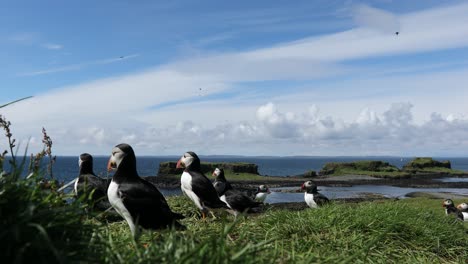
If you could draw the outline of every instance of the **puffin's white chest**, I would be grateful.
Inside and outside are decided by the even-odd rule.
[[[226,197],[227,196],[223,195],[219,197],[221,201],[223,201],[230,209],[231,207],[228,202],[227,203]]]
[[[185,195],[189,197],[195,204],[201,211],[204,207],[201,202],[199,197],[193,192],[192,187],[192,177],[189,173],[184,171],[181,177],[181,189]]]
[[[108,199],[113,208],[126,220],[130,228],[133,235],[135,235],[136,230],[135,227],[132,216],[128,210],[124,205],[119,193],[118,186],[118,184],[113,181],[111,181],[110,186],[109,184],[107,195],[108,193]]]
[[[264,192],[259,192],[261,193],[257,193],[255,199],[256,201],[260,202],[264,202],[268,195],[268,193]]]
[[[192,187],[191,185],[192,181],[192,177],[189,173],[185,172],[184,171],[181,177],[181,187],[182,191],[186,193],[188,191],[192,191]]]
[[[311,208],[318,208],[318,207],[315,201],[314,200],[314,195],[310,193],[308,193],[306,192],[304,196],[305,201],[307,205]]]
[[[462,212],[463,217],[463,221],[467,222],[468,220],[468,212]]]
[[[75,181],[74,186],[75,195],[78,196],[78,185],[79,177],[77,177]]]

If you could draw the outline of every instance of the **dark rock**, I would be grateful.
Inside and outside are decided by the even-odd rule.
[[[241,173],[249,173],[259,175],[258,170],[258,165],[250,163],[208,163],[202,162],[201,167],[202,171],[206,174],[211,174],[216,167],[231,171],[236,174]],[[164,175],[181,174],[184,169],[176,169],[176,162],[164,162],[160,163],[159,168],[157,175]]]

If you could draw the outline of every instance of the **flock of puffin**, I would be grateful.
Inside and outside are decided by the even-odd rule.
[[[112,207],[128,224],[133,236],[138,236],[140,228],[149,229],[158,229],[171,227],[183,231],[185,227],[177,221],[183,219],[183,215],[172,211],[163,195],[154,185],[138,176],[136,164],[136,156],[131,146],[127,144],[119,144],[112,149],[112,153],[107,166],[108,171],[115,171],[111,181],[96,176],[93,171],[93,159],[91,155],[86,153],[80,155],[79,162],[79,176],[74,183],[74,191],[77,196],[87,195],[93,202],[94,209],[106,210]],[[199,157],[193,152],[188,151],[182,156],[175,167],[184,169],[181,178],[181,190],[195,205],[201,212],[202,218],[206,218],[208,212],[215,210],[225,210],[236,217],[240,214],[249,213],[257,213],[261,211],[262,205],[270,191],[266,185],[259,185],[254,198],[241,191],[234,189],[226,179],[222,168],[216,168],[212,174],[215,179],[212,183],[202,172]],[[318,192],[317,185],[312,181],[306,181],[301,188],[304,192],[305,203],[311,208],[317,208],[329,202],[328,198]],[[447,214],[456,214],[461,220],[468,221],[468,206],[465,202],[455,207],[452,200],[448,199],[443,202]]]

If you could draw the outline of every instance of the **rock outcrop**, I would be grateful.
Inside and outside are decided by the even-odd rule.
[[[234,173],[247,173],[259,175],[258,170],[258,165],[250,163],[208,163],[202,162],[201,165],[202,170],[205,174],[212,173],[216,167],[225,169],[223,170],[231,171]],[[157,175],[164,175],[181,174],[184,169],[176,169],[176,162],[163,162],[159,164],[159,169]]]

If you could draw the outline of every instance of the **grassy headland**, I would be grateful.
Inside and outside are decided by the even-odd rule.
[[[428,174],[441,174],[458,176],[459,175],[467,175],[467,172],[451,169],[451,165],[449,161],[440,162],[436,161],[431,158],[415,158],[409,162],[401,169],[387,162],[377,161],[361,161],[341,163],[327,163],[318,174],[323,175],[332,175],[336,176],[345,175],[365,175],[382,178],[407,178],[415,175]]]
[[[309,209],[299,211],[277,210],[267,210],[262,214],[238,220],[235,224],[232,217],[222,214],[216,219],[200,220],[194,207],[186,197],[172,197],[168,199],[170,206],[188,217],[181,222],[188,227],[188,231],[178,232],[173,231],[145,232],[139,242],[133,242],[125,222],[112,223],[101,228],[99,232],[109,242],[102,254],[104,263],[145,263],[150,262],[173,263],[337,263],[359,262],[428,263],[463,263],[468,257],[468,239],[466,235],[468,225],[445,215],[440,205],[441,200],[419,199],[408,199],[399,201],[367,202],[358,204],[334,203],[317,210]]]

